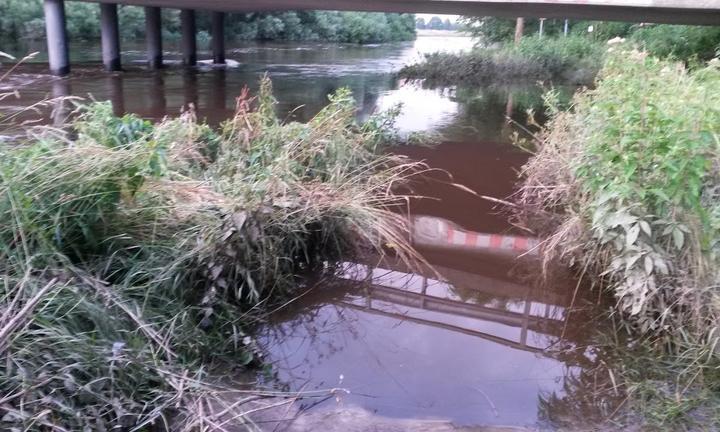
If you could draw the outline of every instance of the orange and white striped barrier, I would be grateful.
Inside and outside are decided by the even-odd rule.
[[[413,244],[421,246],[443,248],[467,250],[518,255],[539,255],[539,240],[529,237],[495,234],[480,233],[466,230],[456,224],[440,218],[425,216],[415,216],[412,220],[412,240]]]

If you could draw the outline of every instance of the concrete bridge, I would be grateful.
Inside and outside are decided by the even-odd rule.
[[[121,68],[117,4],[144,6],[146,15],[146,33],[148,65],[153,68],[162,67],[161,7],[182,9],[181,17],[183,62],[187,65],[193,65],[197,62],[196,47],[195,10],[212,10],[212,40],[213,62],[222,64],[225,60],[224,37],[224,12],[278,11],[285,10],[336,10],[451,14],[480,16],[566,18],[709,25],[720,25],[720,0],[86,0],[100,3],[103,62],[107,70],[114,71]],[[65,75],[70,71],[64,0],[44,0],[49,60],[51,72],[57,75]]]

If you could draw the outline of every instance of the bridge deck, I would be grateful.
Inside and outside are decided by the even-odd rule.
[[[626,21],[635,22],[654,22],[688,24],[720,25],[720,0],[261,0],[83,0],[86,1],[190,9],[216,10],[230,12],[274,11],[287,10],[336,10],[450,14],[484,16],[565,18]]]

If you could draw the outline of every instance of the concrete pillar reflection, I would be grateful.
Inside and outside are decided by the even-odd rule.
[[[52,97],[55,101],[51,115],[52,124],[57,127],[60,127],[64,125],[67,119],[71,109],[70,104],[63,99],[71,95],[70,81],[66,78],[60,78],[52,81],[51,90]]]
[[[212,76],[212,82],[210,106],[214,110],[219,112],[218,114],[221,118],[226,108],[226,79],[227,77],[225,68],[219,68],[221,69],[214,70]]]
[[[105,69],[109,71],[117,71],[121,69],[120,39],[119,32],[117,4],[101,3],[100,5],[102,56]]]
[[[50,72],[55,75],[61,76],[70,73],[70,66],[65,11],[64,0],[44,0],[44,8],[47,43]]]
[[[117,74],[112,74],[107,78],[108,92],[108,97],[112,104],[113,108],[113,112],[117,117],[123,116],[126,112],[125,106],[124,91],[123,80],[121,76]]]
[[[191,106],[195,109],[196,113],[199,107],[198,104],[199,97],[198,94],[198,84],[197,71],[194,69],[187,69],[183,75],[183,81],[184,103],[185,107],[189,109]]]
[[[161,10],[159,7],[145,7],[146,29],[147,57],[149,67],[153,69],[158,69],[162,67],[163,58],[162,43]]]
[[[152,84],[149,89],[150,102],[149,106],[150,110],[150,116],[159,120],[167,114],[167,104],[165,90],[165,82],[163,73],[159,71],[154,73]]]

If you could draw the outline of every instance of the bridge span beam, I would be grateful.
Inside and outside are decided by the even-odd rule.
[[[194,10],[184,9],[180,11],[181,27],[181,40],[183,64],[186,66],[195,66],[197,63],[197,44],[196,35],[197,31],[196,24],[196,16]]]
[[[107,3],[101,3],[100,6],[102,56],[104,66],[107,71],[117,71],[121,70],[121,64],[120,41],[117,4]]]
[[[720,0],[329,0],[136,0],[82,0],[94,2],[111,2],[144,6],[156,6],[186,9],[198,9],[240,13],[297,10],[341,10],[354,11],[443,14],[482,16],[541,18],[605,20],[678,24],[711,25],[720,25]]]
[[[49,65],[51,73],[60,76],[67,75],[70,71],[70,66],[64,0],[44,0],[44,8]]]
[[[225,64],[225,30],[224,32],[225,13],[214,11],[212,14],[212,27],[211,31],[212,35],[212,41],[213,63],[216,64]]]
[[[163,62],[162,37],[161,16],[161,9],[158,7],[149,6],[145,8],[146,30],[147,58],[148,66],[152,69],[157,69],[162,68]]]

